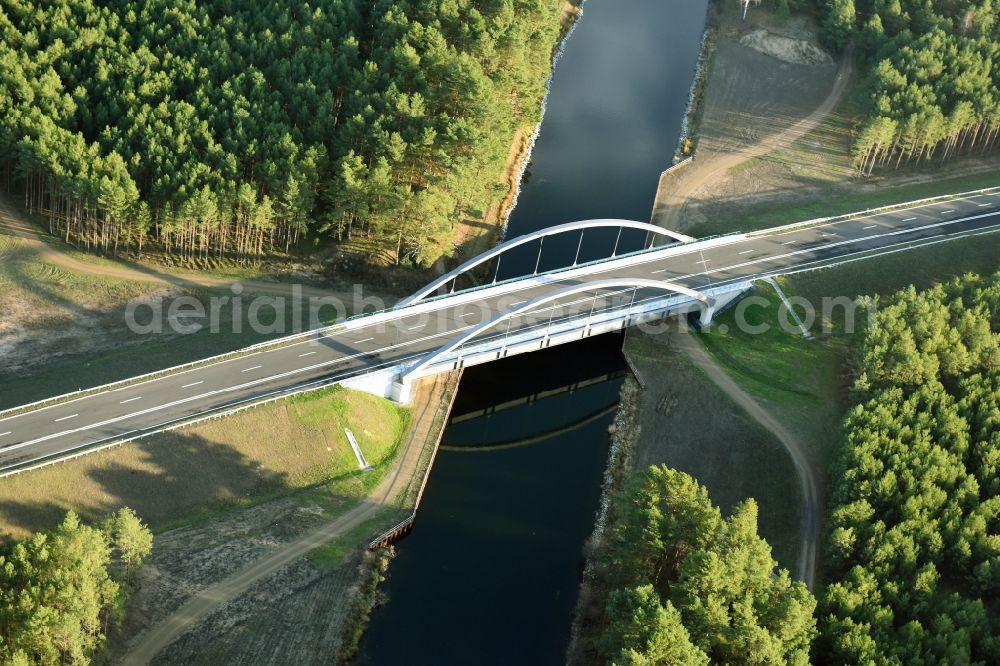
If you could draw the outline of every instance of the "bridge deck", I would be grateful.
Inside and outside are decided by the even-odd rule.
[[[347,325],[266,350],[5,417],[0,414],[0,474],[113,442],[132,439],[179,424],[276,396],[414,362],[493,314],[558,288],[589,281],[628,277],[668,280],[696,290],[719,290],[762,277],[810,269],[868,255],[893,252],[917,245],[1000,230],[1000,194],[992,193],[764,235],[736,236],[652,250],[643,253],[423,301],[412,306],[351,321]],[[553,315],[553,308],[560,308],[560,317],[589,317],[594,298],[582,295],[541,308],[514,321],[508,334],[544,325]],[[640,290],[636,300],[654,297]]]

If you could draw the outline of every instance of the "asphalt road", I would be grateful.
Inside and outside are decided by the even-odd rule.
[[[854,257],[891,252],[939,240],[1000,231],[1000,194],[986,194],[768,235],[743,238],[724,245],[701,250],[696,246],[644,254],[642,259],[622,258],[590,266],[587,275],[556,273],[548,284],[511,281],[477,291],[473,300],[459,293],[399,310],[392,323],[353,324],[349,330],[313,336],[285,345],[36,409],[0,419],[0,474],[176,424],[307,386],[339,380],[422,356],[496,313],[561,287],[585,282],[628,277],[668,280],[696,290],[816,267]],[[545,306],[512,321],[510,332],[547,325],[555,307],[560,317],[588,314],[594,303],[593,294],[582,294]],[[662,298],[663,293],[639,291],[635,299]],[[501,331],[483,334],[487,337],[507,334],[506,323]]]

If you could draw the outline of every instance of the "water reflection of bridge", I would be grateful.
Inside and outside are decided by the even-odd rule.
[[[493,443],[470,445],[441,445],[439,450],[459,452],[485,452],[516,448],[538,443],[559,435],[570,432],[596,421],[614,412],[617,407],[617,401],[609,405],[604,406],[592,413],[575,420],[571,423],[540,433],[514,439]]]
[[[623,369],[609,372],[515,398],[487,407],[466,412],[454,416],[449,423],[450,433],[457,426],[474,427],[477,421],[489,422],[498,417],[517,418],[516,414],[504,414],[516,409],[540,410],[547,415],[560,412],[557,402],[584,398],[589,402],[600,397],[591,394],[608,383],[623,378],[626,374]],[[602,400],[584,415],[576,415],[568,422],[552,424],[543,424],[541,431],[520,434],[500,440],[482,440],[478,434],[473,443],[454,443],[442,444],[440,449],[444,451],[468,453],[498,451],[536,444],[582,428],[613,413],[618,403],[616,392]],[[509,432],[508,427],[500,426],[500,431]]]
[[[498,404],[452,416],[449,422],[455,424],[472,419],[490,415],[510,409],[517,406],[534,403],[547,398],[566,393],[572,393],[592,385],[598,384],[627,375],[624,370],[617,370],[587,379],[571,383],[558,387],[544,390],[528,395],[509,400]]]

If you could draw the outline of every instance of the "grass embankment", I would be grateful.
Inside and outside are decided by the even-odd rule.
[[[825,297],[872,295],[888,295],[912,284],[920,290],[970,272],[984,275],[992,273],[1000,266],[1000,232],[976,237],[954,240],[856,262],[838,267],[788,276],[779,280],[789,295],[795,294],[815,304],[820,304]],[[834,327],[843,326],[843,310],[838,308],[834,310]]]
[[[255,289],[282,290],[282,285],[259,281],[244,288],[240,308],[234,306],[228,280],[260,278],[260,269],[240,268],[217,273],[175,274],[99,257],[79,251],[48,235],[9,198],[0,198],[0,308],[5,313],[0,325],[0,350],[4,356],[0,376],[0,409],[83,388],[101,384],[230,351],[310,326],[308,303],[303,303],[298,323],[294,319],[290,300],[284,300],[282,321],[276,321],[273,307],[264,304],[256,314],[261,333],[251,327],[250,308]],[[177,333],[168,325],[171,303],[179,296],[195,296],[209,314],[211,297],[218,297],[216,334],[210,331],[210,317],[197,321],[205,328],[189,335]],[[134,332],[126,325],[126,305],[135,298],[157,303],[162,332]],[[318,313],[318,322],[327,324],[348,313],[326,305]],[[152,321],[153,311],[144,305],[136,310],[136,322],[145,325]],[[334,294],[306,288],[305,296]]]
[[[783,566],[794,567],[798,534],[797,509],[789,499],[800,496],[791,462],[785,450],[765,431],[749,420],[685,358],[648,336],[630,335],[626,347],[648,385],[639,410],[643,427],[636,453],[636,468],[660,461],[691,474],[707,486],[714,502],[725,510],[745,497],[754,497],[760,505],[761,534],[774,546],[776,557]],[[780,299],[770,287],[762,286],[757,292],[765,301],[745,308],[743,321],[753,327],[768,326],[765,332],[753,334],[737,326],[735,309],[719,315],[714,326],[696,337],[736,382],[797,436],[821,470],[827,469],[840,445],[842,415],[847,406],[848,359],[853,337],[844,331],[847,320],[842,306],[833,307],[828,318],[832,335],[821,335],[822,316],[812,326],[818,338],[807,341],[794,326],[783,328],[779,320]],[[1000,267],[1000,234],[959,240],[830,269],[785,277],[779,280],[788,297],[806,298],[821,314],[823,297],[889,294],[910,284],[923,288],[967,272],[990,273]],[[858,312],[855,325],[863,326],[863,315]]]
[[[839,422],[847,403],[847,358],[852,337],[844,327],[849,323],[844,306],[829,307],[824,316],[823,299],[846,297],[851,300],[863,295],[890,294],[911,284],[924,288],[968,272],[990,274],[1000,266],[1000,233],[986,236],[952,241],[832,268],[778,278],[787,296],[803,299],[812,305],[817,315],[811,329],[818,339],[806,340],[794,327],[782,326],[779,318],[780,300],[771,288],[762,286],[756,294],[766,299],[766,305],[749,305],[744,312],[745,323],[753,327],[767,326],[766,332],[756,334],[747,332],[737,325],[735,308],[716,318],[716,325],[697,337],[741,386],[794,428],[812,448],[817,460],[825,464],[839,439]],[[864,324],[863,313],[859,310],[854,318],[855,332]],[[831,334],[822,336],[824,320]]]
[[[795,571],[799,548],[800,491],[793,463],[776,438],[737,406],[696,367],[688,357],[669,346],[672,334],[654,336],[630,333],[624,347],[647,386],[639,393],[638,417],[640,428],[632,455],[632,469],[640,472],[654,464],[661,464],[688,473],[706,486],[713,502],[727,515],[740,502],[752,496],[760,507],[760,532],[773,547],[775,557],[781,565]]]
[[[806,133],[787,143],[780,140],[796,122],[814,113],[833,88],[832,67],[780,61],[739,43],[746,34],[760,29],[820,46],[819,26],[813,12],[804,8],[789,16],[771,7],[752,8],[744,22],[736,4],[720,3],[712,14],[719,33],[719,47],[707,85],[698,154],[699,168],[680,176],[678,187],[701,172],[743,151],[750,157],[691,189],[681,200],[665,198],[668,208],[684,208],[676,214],[676,226],[699,236],[736,231],[747,231],[999,184],[1000,155],[963,155],[942,163],[940,159],[924,160],[918,165],[881,168],[872,177],[859,177],[853,165],[852,146],[864,116],[866,96],[864,63],[856,61],[840,99]],[[770,152],[753,157],[758,148],[774,145]]]
[[[767,326],[766,332],[750,333],[737,324],[736,310],[729,310],[718,317],[714,326],[698,336],[698,340],[736,382],[767,409],[779,417],[809,450],[815,460],[826,461],[836,442],[838,425],[843,409],[842,399],[844,392],[840,361],[843,357],[846,341],[842,338],[807,341],[797,331],[789,332],[779,324],[780,299],[770,287],[761,287],[756,295],[764,299],[760,305],[751,305],[742,310],[742,321],[755,329]]]
[[[249,505],[303,489],[302,500],[327,509],[341,509],[373,490],[392,463],[409,419],[409,412],[384,399],[336,387],[298,396],[199,425],[157,435],[68,462],[0,480],[0,532],[12,539],[52,525],[70,508],[88,519],[95,519],[124,504],[132,507],[157,531],[210,518],[215,513]],[[361,473],[344,433],[345,426],[353,431],[365,456],[374,469]]]

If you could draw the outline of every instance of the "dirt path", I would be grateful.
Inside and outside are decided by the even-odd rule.
[[[150,663],[159,653],[213,612],[245,592],[252,586],[309,553],[313,549],[330,541],[362,524],[394,501],[401,493],[408,492],[422,481],[416,475],[422,452],[432,436],[441,434],[433,432],[437,415],[443,406],[448,408],[457,391],[457,378],[452,375],[439,375],[416,387],[414,402],[417,407],[413,423],[396,467],[365,500],[330,521],[294,540],[235,574],[200,590],[177,610],[141,636],[124,657],[122,663],[128,665],[142,665]]]
[[[804,503],[802,514],[798,578],[806,583],[807,587],[812,591],[815,581],[820,520],[819,482],[820,472],[811,459],[802,443],[727,374],[695,339],[687,331],[686,327],[679,327],[680,331],[674,338],[679,349],[686,353],[711,381],[761,425],[775,435],[791,456],[800,479]]]
[[[700,161],[696,159],[676,176],[668,175],[661,176],[654,205],[654,223],[669,229],[681,230],[685,227],[682,218],[692,194],[711,181],[719,179],[729,170],[745,162],[785,148],[817,127],[839,102],[851,77],[852,69],[852,54],[849,50],[843,57],[830,92],[821,104],[811,113],[785,129],[767,135],[757,142],[722,153],[711,152],[708,158]]]
[[[119,260],[112,263],[82,261],[66,254],[43,240],[34,225],[22,217],[6,198],[5,194],[0,193],[0,232],[16,237],[37,253],[39,260],[80,274],[126,280],[153,282],[187,289],[227,287],[238,282],[247,291],[260,294],[285,296],[292,294],[292,284],[257,280],[238,280],[228,277],[222,277],[187,271],[165,272],[147,265]],[[337,296],[348,300],[353,295],[299,284],[301,296]]]

